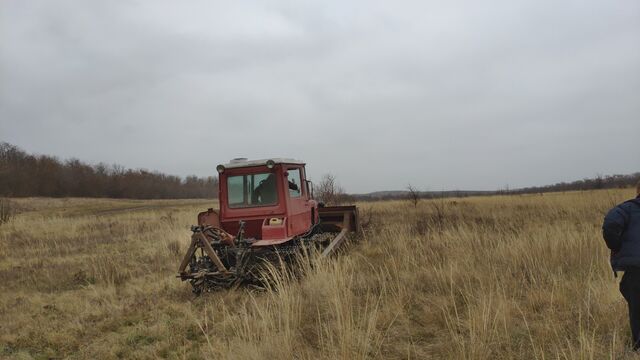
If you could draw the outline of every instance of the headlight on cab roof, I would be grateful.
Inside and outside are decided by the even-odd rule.
[[[225,171],[225,167],[222,165],[217,165],[216,169],[219,174],[221,174]]]
[[[271,160],[267,160],[266,165],[269,169],[273,169],[275,165],[275,162],[274,161],[270,159]]]

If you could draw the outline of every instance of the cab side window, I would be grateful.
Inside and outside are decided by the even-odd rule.
[[[301,196],[301,179],[300,168],[286,170],[288,173],[287,179],[288,181],[289,195],[293,198]]]

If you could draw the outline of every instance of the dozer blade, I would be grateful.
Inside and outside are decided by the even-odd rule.
[[[350,205],[348,206],[341,206],[319,207],[318,212],[323,230],[328,231],[341,231],[346,226],[348,227],[348,231],[357,232],[358,230],[358,213],[356,205]],[[348,217],[349,222],[345,225],[345,217]]]
[[[335,238],[331,242],[323,251],[322,256],[326,256],[330,255],[338,249],[345,239],[347,232],[357,232],[359,224],[358,221],[358,214],[356,206],[334,206],[330,207],[317,208],[320,219],[320,225],[323,231],[330,232],[339,232]]]

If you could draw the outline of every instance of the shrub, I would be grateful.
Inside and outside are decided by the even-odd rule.
[[[414,207],[415,208],[418,204],[421,198],[421,194],[419,190],[410,184],[407,187],[408,194],[407,195],[408,200],[411,202]]]

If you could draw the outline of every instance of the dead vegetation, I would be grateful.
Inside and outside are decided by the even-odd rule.
[[[608,254],[600,236],[600,222],[612,199],[621,200],[632,195],[632,190],[455,199],[421,200],[416,207],[406,201],[367,203],[365,233],[343,255],[328,261],[310,260],[302,265],[303,277],[273,272],[274,289],[262,293],[240,289],[193,298],[188,285],[174,278],[179,256],[189,244],[189,227],[198,211],[212,204],[179,202],[148,203],[148,207],[132,211],[96,212],[113,208],[131,208],[132,204],[107,200],[58,200],[37,199],[17,200],[24,209],[40,209],[24,212],[0,228],[0,357],[148,358],[327,359],[401,358],[498,359],[526,358],[591,359],[628,357],[625,346],[628,339],[625,306],[607,263]],[[95,209],[87,216],[73,209]]]
[[[8,222],[14,214],[14,211],[10,200],[4,198],[0,198],[0,225],[1,225]]]
[[[414,207],[418,207],[417,206],[421,198],[421,194],[419,190],[415,187],[413,185],[409,184],[406,189],[407,191],[407,199],[412,203]]]
[[[353,202],[350,196],[346,194],[343,187],[339,184],[334,175],[330,174],[324,174],[319,183],[313,185],[315,198],[320,202],[326,205],[340,205]]]

